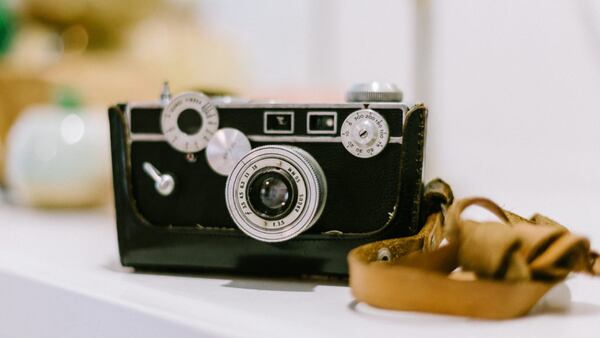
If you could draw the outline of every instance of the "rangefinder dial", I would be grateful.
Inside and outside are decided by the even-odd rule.
[[[206,152],[207,161],[210,167],[217,173],[224,176],[228,176],[234,167],[243,156],[251,150],[251,146],[250,142],[244,133],[234,128],[224,128],[218,130],[207,145]]]
[[[188,153],[198,152],[204,149],[218,128],[219,122],[219,118],[217,110],[210,101],[207,96],[201,93],[189,92],[180,95],[172,99],[162,111],[161,120],[161,128],[167,142],[175,149],[181,152]]]
[[[360,158],[368,158],[378,155],[386,146],[389,139],[389,128],[385,118],[373,110],[369,109],[361,109],[350,114],[342,124],[341,133],[342,142],[347,151],[353,155]]]

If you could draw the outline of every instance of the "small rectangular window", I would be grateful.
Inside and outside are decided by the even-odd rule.
[[[337,112],[308,112],[307,117],[307,134],[337,134]]]
[[[264,111],[264,134],[294,134],[294,111]]]

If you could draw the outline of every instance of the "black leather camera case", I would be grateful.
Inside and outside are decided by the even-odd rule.
[[[365,243],[382,239],[412,235],[420,229],[419,208],[422,191],[422,172],[427,110],[422,104],[408,110],[373,104],[371,107],[387,119],[392,137],[401,138],[401,142],[388,144],[380,154],[372,158],[364,159],[355,157],[345,150],[340,143],[328,143],[293,141],[251,140],[252,147],[270,144],[292,145],[306,150],[319,162],[327,178],[328,193],[323,214],[311,229],[291,240],[278,243],[266,243],[250,238],[237,229],[225,205],[225,177],[217,174],[211,170],[202,151],[197,153],[197,162],[187,161],[184,154],[175,150],[165,141],[136,142],[131,139],[132,133],[150,134],[159,132],[160,108],[129,108],[124,104],[109,108],[115,201],[120,256],[122,264],[142,269],[190,269],[252,274],[333,275],[347,275],[346,255],[352,248]],[[219,127],[236,128],[250,135],[263,134],[264,109],[248,107],[244,108],[219,106]],[[154,189],[151,179],[143,173],[142,163],[147,161],[175,175],[177,182],[176,192],[169,196],[160,196]],[[355,103],[336,108],[337,123],[341,124],[345,117],[366,105]],[[307,109],[297,106],[295,110],[296,125],[305,126]],[[293,135],[306,137],[305,130],[298,128]],[[290,110],[282,106],[281,111]]]

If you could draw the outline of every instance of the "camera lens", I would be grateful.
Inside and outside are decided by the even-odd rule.
[[[270,220],[283,218],[288,214],[294,202],[295,196],[295,189],[291,179],[290,175],[276,168],[271,168],[262,173],[257,175],[251,182],[247,194],[249,198],[250,206],[254,211],[263,217]]]
[[[315,159],[309,153],[299,148],[290,146],[270,145],[256,148],[245,155],[236,165],[228,177],[226,187],[226,200],[228,209],[232,218],[241,230],[250,237],[267,242],[279,242],[291,239],[313,226],[320,216],[324,208],[327,194],[327,185],[323,171]]]

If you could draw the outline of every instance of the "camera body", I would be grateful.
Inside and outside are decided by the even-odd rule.
[[[349,102],[333,104],[296,104],[248,101],[228,98],[210,98],[200,93],[190,92],[173,97],[165,90],[160,100],[116,105],[109,109],[116,213],[121,264],[141,269],[194,269],[256,274],[347,275],[346,253],[354,247],[371,241],[411,235],[418,231],[422,222],[419,210],[422,188],[422,170],[427,109],[422,105],[408,106],[401,102],[401,93],[394,86],[373,83],[356,87],[346,95]]]

